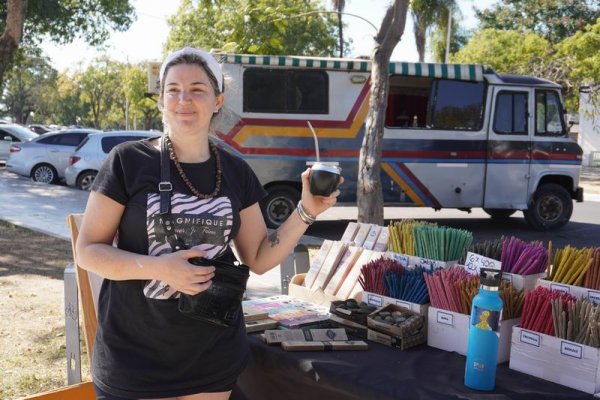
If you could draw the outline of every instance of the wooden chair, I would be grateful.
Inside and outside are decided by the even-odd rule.
[[[82,309],[84,334],[88,357],[91,366],[91,358],[97,324],[97,301],[102,280],[102,278],[95,274],[87,271],[81,268],[77,265],[76,252],[76,243],[82,218],[82,214],[70,214],[67,218],[67,224],[70,230],[73,256],[79,297]],[[24,398],[24,400],[92,400],[96,398],[91,382],[85,382],[30,396]]]

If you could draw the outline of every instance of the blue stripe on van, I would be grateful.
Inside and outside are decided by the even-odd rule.
[[[420,189],[399,167],[396,163],[391,163],[390,165],[394,171],[399,175],[408,186],[410,186],[413,191],[417,194],[420,199],[424,201],[427,206],[433,207],[433,203],[431,201]]]

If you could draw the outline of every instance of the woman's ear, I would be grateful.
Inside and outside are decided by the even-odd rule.
[[[213,112],[216,113],[220,111],[220,110],[223,106],[225,99],[223,94],[221,93],[216,97],[215,108]]]

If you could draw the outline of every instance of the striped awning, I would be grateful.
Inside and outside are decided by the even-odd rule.
[[[359,59],[317,58],[312,57],[288,56],[250,55],[226,54],[215,54],[216,58],[223,63],[288,67],[323,69],[332,70],[367,72],[371,70],[371,61]],[[399,75],[477,81],[483,81],[484,66],[473,64],[444,64],[397,62],[390,62],[389,67],[390,74]]]

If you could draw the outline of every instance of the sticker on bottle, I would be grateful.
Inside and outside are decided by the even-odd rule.
[[[501,313],[500,311],[489,310],[475,306],[474,307],[471,319],[471,325],[483,330],[492,331],[498,333]]]

